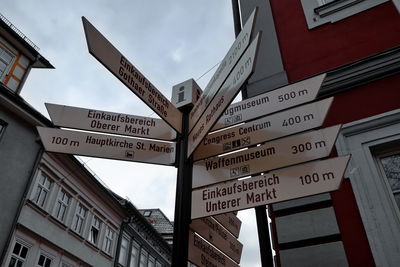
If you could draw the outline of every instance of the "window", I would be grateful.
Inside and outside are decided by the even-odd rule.
[[[113,244],[114,236],[115,234],[113,230],[108,226],[107,225],[105,236],[105,240],[104,244],[103,249],[107,254],[111,255]]]
[[[47,199],[53,182],[42,172],[40,172],[40,176],[38,182],[35,195],[34,194],[33,202],[34,202],[39,206],[43,208],[46,202],[46,198]]]
[[[400,208],[400,152],[398,152],[391,155],[388,155],[380,157],[379,160],[383,170],[383,172],[393,193],[395,201],[398,207]]]
[[[0,46],[0,80],[4,80],[3,79],[7,73],[8,66],[10,66],[13,60],[14,56],[4,48]]]
[[[80,203],[79,202],[77,209],[73,222],[72,228],[76,233],[81,234],[82,234],[84,224],[87,213],[87,209]]]
[[[27,256],[28,250],[28,248],[20,243],[18,242],[16,242],[13,249],[8,267],[20,267],[25,266],[24,264]]]
[[[324,24],[329,23],[333,23],[341,20],[376,6],[390,0],[343,0],[301,0],[302,7],[307,21],[308,28],[311,29]]]
[[[149,256],[148,267],[155,267],[155,258],[151,256]]]
[[[145,212],[144,210],[143,216],[146,217],[150,217],[152,212],[147,210]]]
[[[0,119],[0,139],[1,137],[4,132],[7,125],[8,124],[4,121]]]
[[[148,253],[147,251],[142,248],[140,255],[140,265],[138,266],[143,267],[147,267]]]
[[[129,267],[136,267],[138,266],[139,252],[139,244],[134,241],[132,241],[131,255]]]
[[[70,196],[64,189],[62,189],[59,194],[56,204],[55,209],[55,216],[59,221],[64,222],[65,217],[68,207],[69,206],[71,197]]]
[[[162,267],[162,264],[160,262],[156,261],[156,267]]]
[[[89,238],[88,238],[90,242],[96,245],[98,244],[98,239],[100,231],[101,224],[101,220],[98,217],[94,216],[93,217],[92,223],[89,234]]]
[[[38,261],[37,267],[50,267],[51,265],[51,259],[48,257],[42,254],[41,254]]]
[[[129,243],[128,238],[127,240],[124,236],[123,238],[122,236],[120,249],[118,262],[124,266],[126,265],[127,255]]]

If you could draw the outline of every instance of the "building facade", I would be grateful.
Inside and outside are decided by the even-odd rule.
[[[1,16],[0,25],[0,207],[3,213],[0,219],[0,265],[9,267],[20,266],[59,266],[66,267],[89,266],[170,266],[171,247],[130,202],[116,195],[97,179],[95,175],[89,170],[74,156],[45,152],[36,130],[36,126],[54,127],[51,122],[27,103],[19,94],[30,70],[34,68],[54,68],[38,51],[38,48],[10,22]]]
[[[341,186],[338,191],[275,204],[268,207],[272,223],[272,234],[277,266],[397,266],[400,261],[400,214],[399,210],[400,160],[400,90],[400,18],[397,1],[375,0],[354,1],[312,0],[271,0],[267,1],[240,0],[240,17],[244,22],[256,5],[260,7],[255,28],[264,31],[256,71],[249,81],[244,97],[250,97],[323,73],[327,74],[317,99],[334,96],[334,100],[323,127],[342,124],[342,128],[336,143],[336,149],[331,156],[352,154],[352,156]]]

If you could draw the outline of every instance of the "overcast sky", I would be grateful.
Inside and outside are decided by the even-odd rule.
[[[52,0],[2,0],[0,12],[18,28],[40,48],[40,53],[57,69],[33,69],[22,91],[22,96],[45,116],[49,117],[44,105],[45,102],[158,118],[155,114],[137,97],[95,59],[88,52],[81,19],[83,15],[132,63],[167,97],[170,98],[172,86],[190,78],[194,78],[203,89],[216,69],[199,79],[198,78],[223,59],[234,39],[234,33],[231,0],[199,0],[195,1],[175,0],[168,1],[142,0],[85,0],[56,1]],[[174,213],[176,168],[111,160],[81,157],[86,164],[97,174],[106,185],[121,196],[129,198],[137,208],[159,208],[173,221]],[[241,266],[247,267],[260,266],[258,242],[254,210],[250,209],[237,214],[243,223],[239,239],[244,245]]]

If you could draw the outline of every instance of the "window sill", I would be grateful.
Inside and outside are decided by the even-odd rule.
[[[100,250],[97,246],[98,245],[94,244],[91,242],[87,240],[86,239],[84,243],[92,249],[97,252],[101,251]]]

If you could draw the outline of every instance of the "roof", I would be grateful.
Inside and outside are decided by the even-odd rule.
[[[139,211],[153,226],[160,234],[173,234],[173,224],[165,215],[160,209],[140,209]]]

